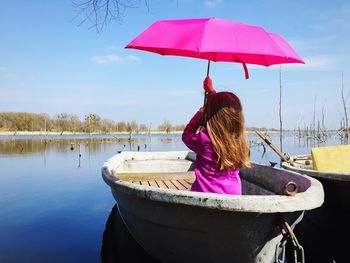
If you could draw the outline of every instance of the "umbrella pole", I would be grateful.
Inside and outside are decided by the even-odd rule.
[[[204,112],[201,119],[200,125],[204,127],[205,127],[205,123],[206,107],[208,93],[206,90],[204,94],[204,99],[203,104]],[[210,60],[208,60],[207,72],[207,76],[209,76],[210,64]]]
[[[209,76],[210,64],[210,60],[208,60],[207,72],[207,76]]]

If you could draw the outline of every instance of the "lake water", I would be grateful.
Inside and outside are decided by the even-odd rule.
[[[183,150],[187,149],[181,140],[181,135],[164,135],[135,135],[133,141],[129,142],[126,135],[98,135],[90,136],[86,135],[54,136],[0,136],[0,262],[5,263],[18,262],[66,262],[101,262],[100,256],[104,231],[108,217],[115,203],[109,188],[101,178],[101,167],[104,162],[119,151],[162,151]],[[258,143],[262,141],[254,134],[250,134],[249,139],[251,143],[251,160],[259,163],[280,162],[278,157],[267,145],[265,153],[263,147]],[[299,140],[291,132],[284,135],[284,152],[291,154],[308,154],[313,146],[312,141]],[[274,144],[279,147],[279,135],[275,134],[270,136]],[[338,144],[334,136],[330,135],[327,144],[331,145]]]

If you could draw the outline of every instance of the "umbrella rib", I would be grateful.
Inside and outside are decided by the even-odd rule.
[[[276,47],[282,52],[285,58],[289,58],[288,57],[284,51],[275,41],[271,36],[271,33],[267,31],[266,31],[268,34],[268,36]]]
[[[204,24],[204,27],[202,36],[200,44],[200,49],[199,47],[198,53],[201,53],[203,42],[204,37],[206,30],[207,24],[210,20],[209,18],[208,22]],[[208,59],[209,61],[210,59],[210,54]]]

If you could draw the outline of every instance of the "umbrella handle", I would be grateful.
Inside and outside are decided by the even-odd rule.
[[[210,64],[210,60],[208,60],[207,71],[207,76],[209,76]]]
[[[206,109],[207,99],[209,92],[205,91],[204,96],[203,107],[203,111],[202,116],[200,122],[200,126],[205,127],[206,125]]]

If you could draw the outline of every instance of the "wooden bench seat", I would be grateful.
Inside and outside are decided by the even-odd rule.
[[[175,179],[173,180],[156,180],[136,181],[132,181],[132,183],[149,186],[168,189],[187,190],[190,190],[192,184],[189,180],[183,179]]]
[[[112,174],[122,180],[131,182],[137,184],[154,187],[168,189],[186,190],[190,190],[192,184],[195,178],[194,171],[184,172],[160,173],[118,173],[112,172]]]

